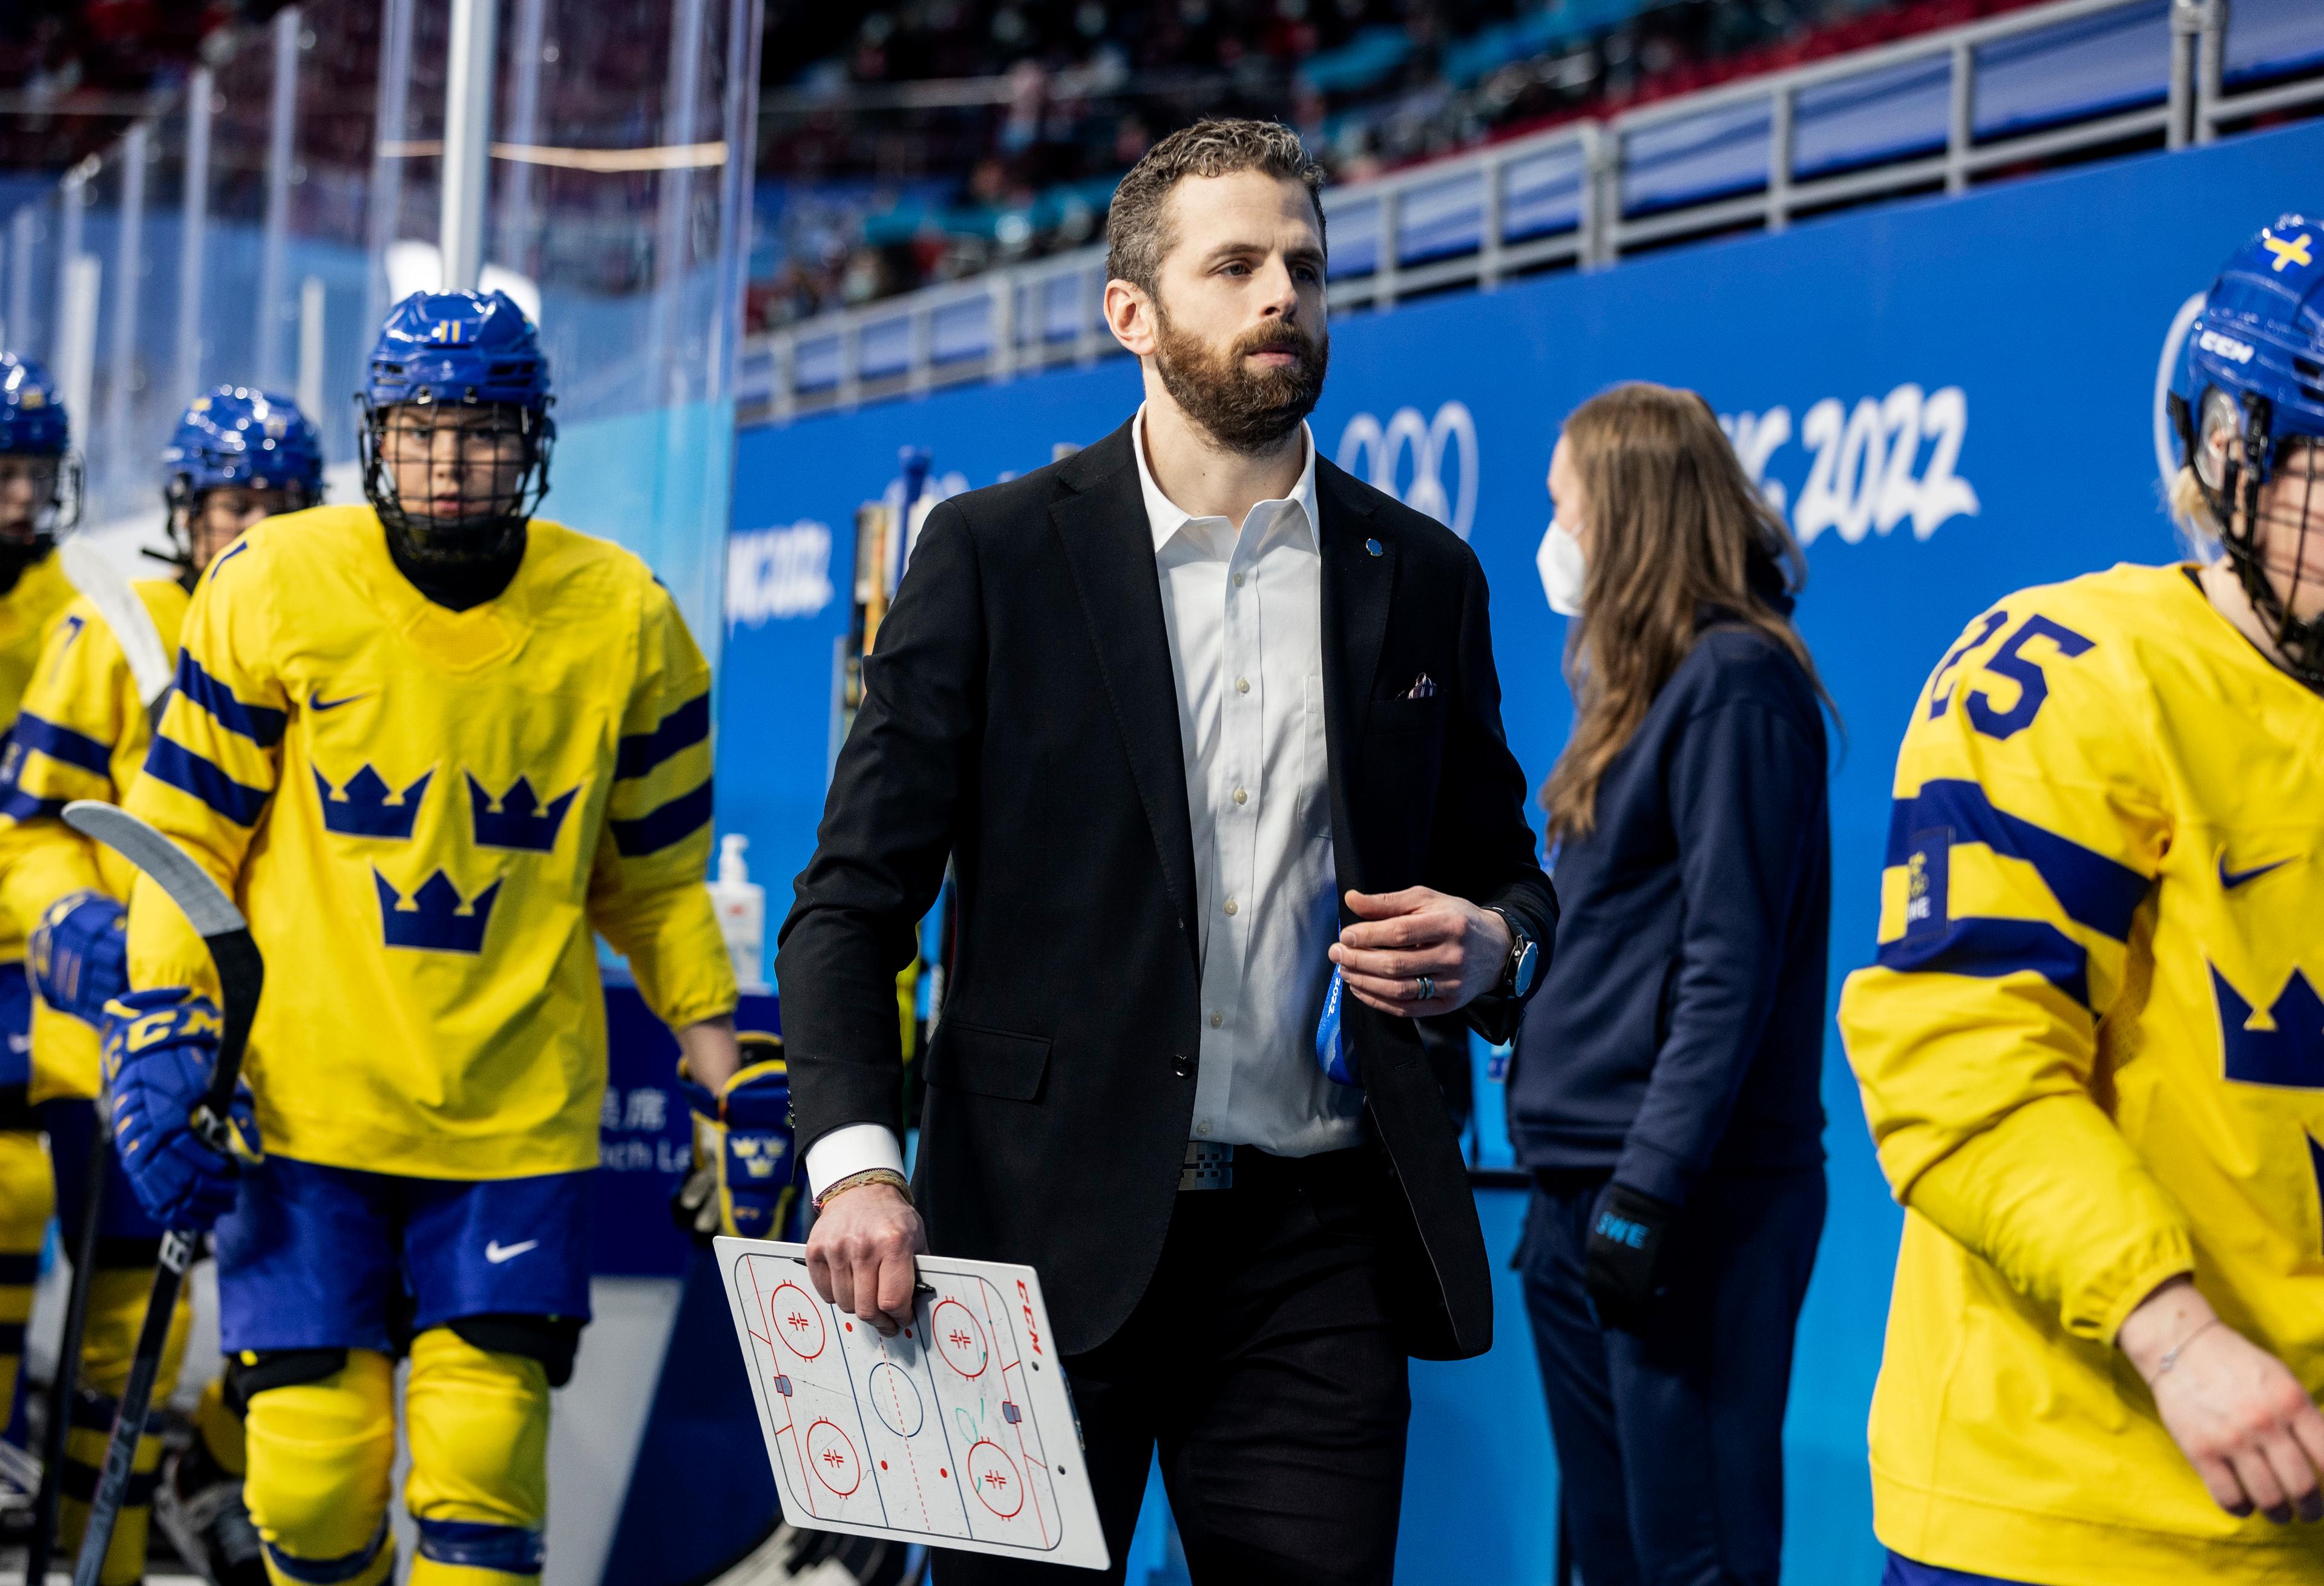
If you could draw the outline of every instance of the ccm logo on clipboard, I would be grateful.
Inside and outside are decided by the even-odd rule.
[[[1016,1283],[1030,1348],[1035,1354],[1044,1353],[1028,1289],[1021,1279]]]

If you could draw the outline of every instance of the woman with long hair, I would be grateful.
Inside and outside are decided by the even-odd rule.
[[[1565,663],[1577,722],[1543,794],[1563,914],[1548,970],[1522,1028],[1508,1093],[1513,1142],[1536,1181],[1521,1259],[1563,1486],[1564,1524],[1574,1563],[1591,1585],[1776,1581],[1782,1534],[1781,1432],[1795,1325],[1825,1213],[1820,1087],[1830,885],[1823,687],[1789,615],[1805,564],[1786,527],[1748,480],[1710,409],[1696,393],[1636,383],[1599,394],[1568,417],[1548,476],[1555,515],[1541,563],[1553,604],[1572,617]]]

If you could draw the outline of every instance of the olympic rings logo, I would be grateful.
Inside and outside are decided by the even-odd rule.
[[[1342,468],[1449,527],[1464,542],[1469,539],[1475,512],[1479,476],[1479,449],[1474,418],[1463,402],[1450,400],[1438,408],[1433,420],[1424,420],[1417,408],[1397,408],[1384,427],[1372,412],[1358,412],[1346,423],[1334,460]],[[1456,440],[1459,453],[1457,492],[1448,492],[1442,470]],[[1396,480],[1406,450],[1412,454],[1410,482],[1399,491]]]

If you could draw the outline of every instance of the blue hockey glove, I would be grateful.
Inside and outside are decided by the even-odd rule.
[[[694,1118],[694,1166],[673,1203],[673,1215],[702,1242],[719,1233],[758,1239],[781,1238],[796,1197],[794,1142],[787,1072],[779,1037],[751,1033],[740,1037],[744,1064],[719,1096],[689,1077],[681,1060],[678,1083]]]
[[[1637,1333],[1645,1333],[1655,1298],[1663,1287],[1660,1270],[1665,1247],[1679,1209],[1657,1197],[1619,1183],[1610,1183],[1599,1197],[1592,1214],[1585,1259],[1585,1286],[1602,1326]]]
[[[29,942],[28,965],[37,993],[51,1007],[94,1027],[103,1026],[106,1003],[127,990],[125,954],[125,909],[119,901],[94,889],[83,889],[60,897],[45,910]]]
[[[193,1130],[189,1120],[208,1089],[223,1027],[212,1000],[181,987],[129,992],[107,1006],[103,1057],[116,1154],[140,1203],[156,1221],[171,1229],[208,1230],[235,1203],[242,1163],[259,1161],[259,1135],[247,1089],[238,1089],[227,1120],[236,1138],[231,1157],[209,1148]]]

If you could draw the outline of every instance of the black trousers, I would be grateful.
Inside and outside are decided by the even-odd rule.
[[[1582,1281],[1590,1222],[1604,1177],[1557,1178],[1535,1190],[1521,1253],[1524,1282],[1561,1474],[1564,1521],[1574,1563],[1585,1586],[1777,1586],[1783,1520],[1782,1430],[1796,1327],[1826,1210],[1826,1183],[1821,1168],[1757,1176],[1720,1176],[1697,1186],[1659,1270],[1667,1282],[1644,1337],[1599,1326]]]
[[[1120,1332],[1096,1350],[1065,1360],[1112,1565],[1103,1581],[1120,1582],[1155,1449],[1196,1586],[1247,1581],[1347,1584],[1392,1580],[1409,1407],[1406,1356],[1390,1332],[1375,1242],[1379,1197],[1389,1186],[1370,1147],[1296,1161],[1239,1149],[1232,1189],[1181,1193],[1157,1268],[1139,1305]],[[1095,1582],[1094,1572],[973,1554],[936,1552],[936,1586],[1012,1582]]]

